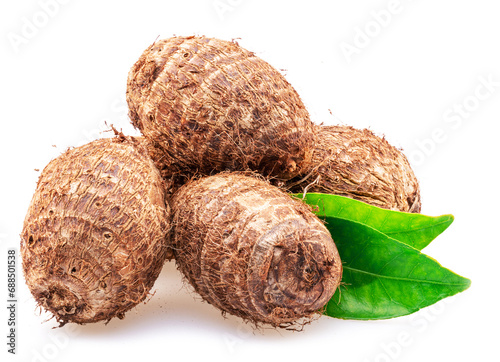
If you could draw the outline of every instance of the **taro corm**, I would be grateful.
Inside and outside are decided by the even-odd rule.
[[[140,144],[132,138],[118,137],[111,139],[101,139],[67,151],[49,163],[42,172],[26,216],[21,237],[21,252],[24,274],[28,287],[39,305],[51,313],[63,325],[69,322],[82,324],[100,321],[108,321],[114,317],[123,318],[124,313],[145,299],[154,283],[168,254],[166,237],[170,227],[169,215],[170,209],[166,203],[164,187],[160,174]]]
[[[207,175],[226,170],[240,171],[251,170],[282,179],[287,179],[305,172],[309,169],[314,139],[313,126],[308,113],[297,92],[275,68],[235,42],[206,37],[174,37],[157,41],[147,48],[130,70],[127,85],[127,100],[133,125],[141,131],[143,135],[160,146],[166,154],[164,162],[172,174],[192,174],[196,172]]]
[[[285,186],[294,193],[315,192],[345,196],[379,207],[398,211],[420,213],[421,207],[419,185],[416,177],[407,159],[402,151],[393,146],[385,139],[376,135],[368,129],[357,129],[350,126],[319,126],[315,126],[317,136],[312,158],[312,170],[307,176],[301,176],[287,182]]]
[[[203,177],[186,184],[175,193],[172,200],[172,245],[178,267],[203,299],[223,311],[243,318],[256,324],[264,323],[285,328],[294,328],[308,322],[330,300],[341,280],[342,266],[337,249],[327,229],[306,204],[292,197],[254,175],[235,173],[221,173],[214,176]]]

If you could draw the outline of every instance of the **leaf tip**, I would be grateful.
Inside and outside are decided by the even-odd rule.
[[[471,285],[471,280],[467,278],[464,278],[464,287],[463,291],[467,290]]]

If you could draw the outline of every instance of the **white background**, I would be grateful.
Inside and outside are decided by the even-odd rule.
[[[108,1],[45,0],[1,1],[0,12],[1,171],[0,176],[0,356],[1,361],[178,360],[260,360],[407,361],[476,361],[498,358],[498,315],[499,191],[498,169],[500,122],[500,7],[495,0],[459,1],[277,1],[223,0],[189,1]],[[34,302],[19,272],[18,347],[16,357],[7,353],[6,272],[7,247],[18,247],[22,223],[41,169],[64,150],[107,135],[105,121],[129,134],[138,133],[129,124],[125,99],[126,76],[130,67],[153,40],[174,35],[207,35],[237,42],[281,70],[300,94],[315,122],[348,124],[373,130],[404,150],[420,180],[424,215],[454,214],[456,222],[424,251],[452,270],[473,280],[469,290],[410,316],[383,321],[346,321],[322,317],[299,333],[268,329],[257,330],[233,317],[223,318],[216,309],[201,301],[183,283],[173,263],[166,265],[156,284],[150,301],[127,313],[125,319],[91,325],[54,329],[57,322],[36,311]]]

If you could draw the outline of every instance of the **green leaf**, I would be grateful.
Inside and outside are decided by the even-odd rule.
[[[453,215],[445,215],[434,217],[413,213],[408,213],[384,209],[356,200],[342,196],[317,193],[307,193],[303,201],[310,205],[317,206],[316,212],[318,216],[336,217],[359,222],[375,229],[397,240],[415,248],[421,250],[451,225],[454,219]],[[295,196],[302,199],[302,194],[296,194]]]
[[[343,263],[343,273],[342,284],[325,308],[324,314],[335,318],[364,320],[385,319],[411,314],[444,298],[463,291],[470,286],[470,281],[441,266],[438,262],[415,249],[361,223],[336,217],[323,217],[338,249]]]

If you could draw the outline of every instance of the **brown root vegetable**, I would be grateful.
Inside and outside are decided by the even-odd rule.
[[[286,188],[293,192],[316,192],[334,194],[345,196],[355,199],[383,208],[401,211],[419,213],[421,208],[419,185],[416,177],[407,159],[402,152],[388,143],[386,139],[377,136],[367,129],[361,130],[348,126],[317,126],[317,142],[313,155],[313,171],[305,177],[299,177],[287,183]]]
[[[309,170],[314,134],[309,115],[298,94],[278,71],[251,52],[244,49],[234,42],[205,37],[187,37],[176,37],[157,41],[147,48],[130,70],[127,85],[127,100],[132,123],[148,138],[161,146],[168,156],[165,160],[166,167],[170,172],[183,174],[197,172],[204,175],[227,170],[235,171],[254,170],[286,180]]]
[[[306,321],[325,305],[334,293],[341,280],[342,266],[338,252],[329,232],[320,220],[313,214],[308,206],[266,182],[251,176],[237,173],[223,173],[193,181],[183,186],[172,198],[172,214],[173,234],[171,238],[178,267],[200,295],[211,304],[223,311],[256,323],[260,322],[282,327],[290,327]]]
[[[160,175],[144,149],[131,138],[101,139],[67,151],[49,163],[42,172],[26,216],[21,237],[21,253],[26,283],[38,304],[53,314],[62,326],[69,321],[80,324],[101,321],[108,321],[114,317],[123,318],[124,313],[145,299],[159,274],[165,259],[170,256],[166,242],[170,224],[169,206],[165,202],[164,186]]]
[[[169,167],[168,156],[157,143],[142,136],[133,138],[138,141],[151,159],[160,173],[164,182],[164,189],[166,194],[166,198],[169,199],[176,190],[191,179],[192,175],[188,173],[172,173]]]

